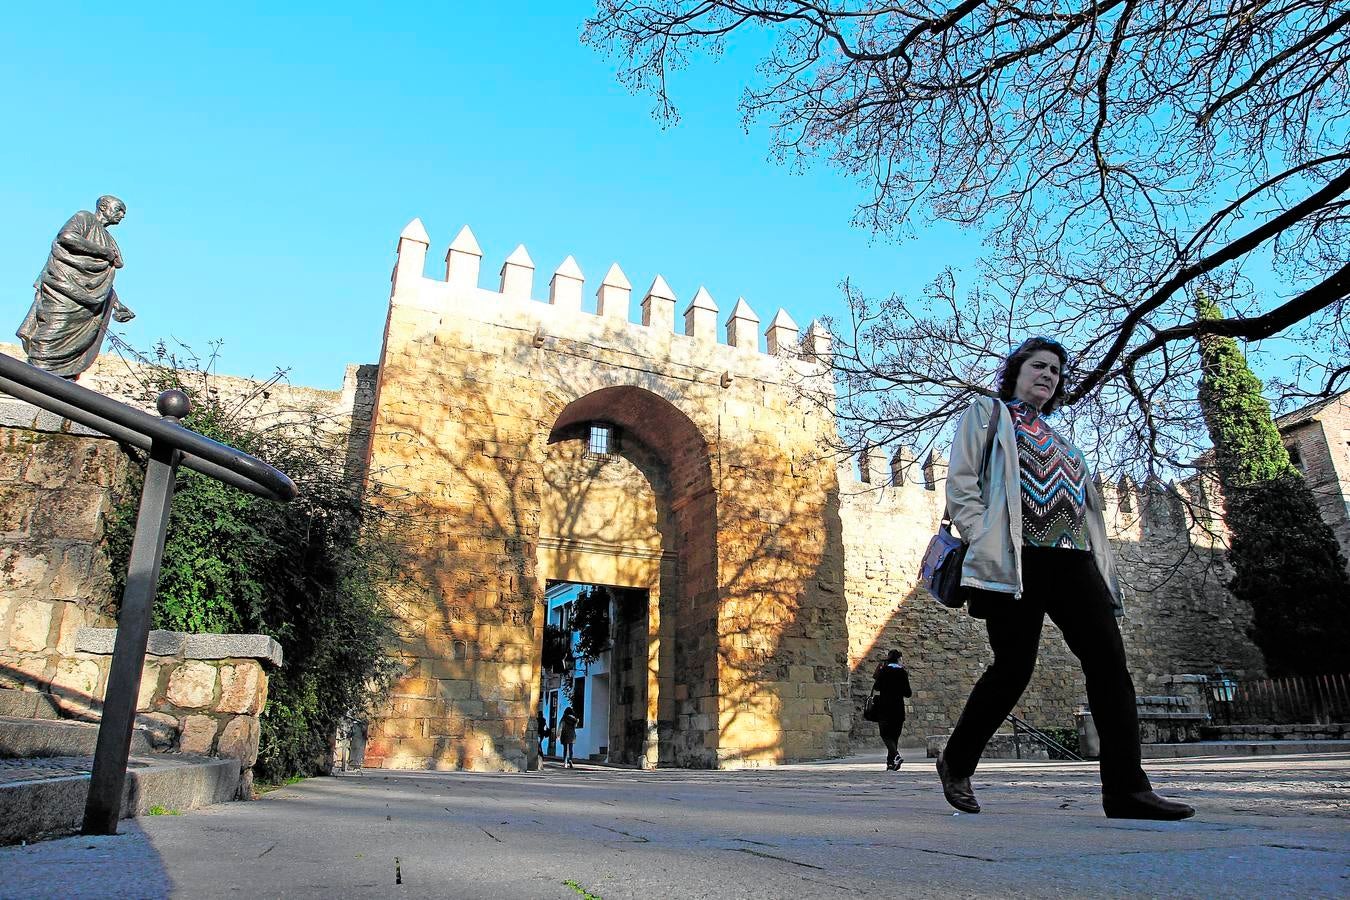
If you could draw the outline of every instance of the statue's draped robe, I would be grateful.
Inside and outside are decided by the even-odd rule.
[[[108,259],[73,250],[61,241],[63,237],[74,236],[104,248],[116,248],[116,241],[92,212],[82,211],[73,215],[53,242],[50,255],[35,285],[35,298],[27,316],[17,332],[31,364],[65,377],[77,376],[91,365],[99,352],[110,318],[118,305],[113,283],[116,270]]]

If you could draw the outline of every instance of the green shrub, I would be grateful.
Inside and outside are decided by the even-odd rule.
[[[343,716],[364,714],[387,689],[396,668],[386,651],[393,636],[380,590],[400,569],[381,511],[365,503],[342,469],[345,457],[308,422],[287,427],[268,426],[252,413],[266,385],[254,396],[226,406],[210,388],[210,376],[200,368],[180,367],[160,349],[160,362],[149,365],[148,391],[180,387],[193,399],[193,410],[182,424],[209,437],[259,456],[291,477],[301,490],[298,498],[286,505],[249,495],[185,468],[179,468],[152,626],[177,631],[262,633],[274,637],[283,648],[284,664],[271,674],[256,771],[259,780],[272,781],[316,773]],[[109,522],[105,538],[120,600],[140,492],[140,475],[134,475]]]
[[[1076,755],[1081,755],[1078,730],[1073,727],[1048,727],[1039,729],[1047,736],[1058,743],[1070,752]],[[1047,748],[1049,755],[1051,759],[1068,759],[1068,757],[1051,748]]]

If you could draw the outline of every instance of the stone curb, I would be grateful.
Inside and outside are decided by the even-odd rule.
[[[147,655],[168,656],[198,659],[256,658],[278,668],[283,663],[283,651],[278,642],[269,636],[257,634],[195,634],[158,630],[151,630],[147,645]],[[83,627],[77,632],[75,649],[81,652],[112,655],[117,629]]]
[[[1232,741],[1198,742],[1174,744],[1145,744],[1141,746],[1142,756],[1147,759],[1158,759],[1192,757],[1252,756],[1286,754],[1318,754],[1350,752],[1350,740],[1301,741],[1297,740],[1273,741]]]
[[[234,800],[240,773],[238,760],[184,755],[138,755],[130,760],[123,800],[122,819],[147,814],[155,806],[173,812]],[[91,776],[83,774],[35,779],[0,785],[0,846],[72,833],[80,829]]]
[[[0,717],[0,752],[12,757],[92,756],[95,750],[99,728],[98,724],[55,720],[42,720],[13,717]],[[130,752],[137,754],[149,753],[152,749],[145,732],[138,728],[133,731]]]
[[[0,426],[23,428],[45,433],[54,433],[103,438],[109,438],[108,435],[72,421],[22,400],[16,398],[0,395]]]

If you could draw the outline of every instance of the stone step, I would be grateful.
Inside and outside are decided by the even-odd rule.
[[[62,718],[59,709],[48,693],[13,689],[0,689],[0,717],[9,717],[29,719],[54,720]]]
[[[96,750],[98,724],[63,720],[33,719],[0,716],[0,756],[15,758],[38,757],[71,757],[92,756]],[[152,748],[145,732],[137,728],[132,735],[131,754],[151,753]]]
[[[89,787],[92,756],[76,756],[33,759],[0,759],[0,846],[71,834],[81,827]],[[184,754],[144,754],[130,757],[120,817],[124,818],[149,814],[154,808],[175,812],[233,800],[240,784],[240,762],[232,758],[221,759]]]
[[[1341,740],[1350,738],[1350,723],[1329,723],[1323,724],[1243,725],[1212,725],[1201,728],[1201,736],[1207,740],[1250,741],[1293,740]]]
[[[1156,759],[1192,757],[1265,756],[1263,755],[1350,753],[1350,740],[1337,740],[1315,741],[1293,740],[1273,741],[1202,741],[1172,744],[1145,744],[1141,746],[1143,758]]]

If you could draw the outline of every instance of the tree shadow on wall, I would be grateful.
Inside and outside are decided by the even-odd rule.
[[[808,454],[763,452],[763,444],[725,445],[715,459],[720,492],[719,521],[722,602],[719,626],[722,716],[719,728],[719,764],[750,765],[842,756],[847,753],[850,716],[847,676],[847,635],[839,497],[833,461]]]
[[[1221,665],[1226,671],[1263,672],[1261,656],[1245,634],[1251,613],[1239,607],[1224,586],[1222,549],[1203,506],[1172,488],[1124,489],[1103,487],[1117,564],[1125,592],[1126,617],[1120,621],[1130,667],[1139,695],[1161,692],[1160,677],[1173,674],[1208,674]],[[891,648],[902,650],[915,692],[905,730],[909,741],[950,733],[974,684],[992,658],[983,621],[939,605],[917,586],[918,561],[937,523],[935,512],[931,522],[913,521],[915,540],[861,544],[850,540],[850,590],[856,608],[849,610],[855,658],[851,659],[855,746],[882,749],[875,727],[860,717],[876,666]],[[1035,675],[1013,712],[1037,726],[1073,727],[1073,713],[1087,701],[1081,669],[1054,626],[1046,620]],[[868,515],[886,515],[888,492],[924,490],[920,485],[866,487],[845,493],[846,525],[854,535],[881,534],[883,529],[868,525]]]

